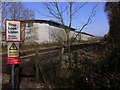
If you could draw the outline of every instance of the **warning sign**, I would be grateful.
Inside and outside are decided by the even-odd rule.
[[[20,58],[18,57],[7,57],[6,60],[6,64],[20,64]]]
[[[18,50],[16,45],[14,44],[16,43],[12,43],[12,44],[9,49],[10,50]]]
[[[20,63],[19,50],[19,42],[21,42],[21,38],[22,34],[21,29],[21,21],[17,20],[6,20],[5,27],[5,31],[6,35],[5,39],[7,43],[8,41],[7,45],[8,43],[7,47],[8,45],[7,49],[8,53],[8,57],[6,59],[6,64],[19,64]]]
[[[19,57],[19,42],[8,42],[8,57]]]

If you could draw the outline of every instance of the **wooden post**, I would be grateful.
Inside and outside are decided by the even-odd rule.
[[[39,61],[38,55],[38,51],[36,51],[36,56],[35,54],[36,60],[35,58],[35,63],[36,75],[36,81],[39,82],[40,76],[40,74],[38,64],[38,59]]]
[[[41,59],[39,57],[39,53],[40,52],[36,51],[36,57],[35,61],[36,69],[36,81],[39,82],[40,78],[40,73],[42,78],[42,79],[44,83],[48,83],[47,82],[43,73],[42,70],[39,59]]]
[[[57,71],[56,76],[59,76],[61,71],[62,64],[64,51],[64,47],[62,47],[60,55],[60,60],[59,58],[57,70],[56,73]]]

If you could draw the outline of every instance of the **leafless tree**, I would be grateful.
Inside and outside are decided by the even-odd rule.
[[[1,2],[1,8],[0,6],[1,16],[2,14],[1,19],[1,26],[3,30],[4,22],[5,18],[7,18],[8,14],[9,13],[7,8],[10,6],[10,2]]]
[[[24,6],[21,2],[12,2],[11,4],[10,2],[10,7],[8,8],[7,9],[9,13],[9,16],[7,18],[18,20],[31,19],[35,18],[34,17],[34,12],[32,10],[25,7]]]
[[[71,67],[70,51],[70,47],[71,45],[76,39],[80,34],[81,36],[81,31],[87,26],[90,24],[91,24],[96,12],[97,5],[93,7],[93,8],[87,20],[79,30],[79,33],[76,34],[74,38],[73,36],[71,41],[71,35],[70,37],[72,27],[73,21],[77,15],[78,14],[80,13],[80,9],[86,5],[87,4],[86,2],[82,3],[68,2],[61,6],[61,4],[62,4],[64,3],[54,2],[47,2],[49,3],[44,3],[44,5],[46,8],[46,10],[50,13],[47,15],[41,13],[41,12],[39,13],[47,17],[52,18],[55,20],[56,20],[61,24],[60,27],[61,29],[62,27],[65,33],[64,37],[67,38],[63,40],[63,38],[59,37],[62,35],[57,35],[62,33],[60,33],[56,34],[55,32],[52,32],[52,34],[50,34],[51,36],[60,42],[61,42],[61,43],[63,47],[62,47],[60,59],[58,63],[59,63],[58,68],[57,72],[58,70],[58,73],[61,69],[62,62],[63,58],[64,50],[64,46],[66,46],[69,57],[69,67]],[[66,19],[68,23],[66,25]],[[67,13],[67,18],[66,16]]]
[[[29,20],[34,18],[34,11],[30,9],[25,7],[22,3],[23,2],[3,2],[2,5],[2,23],[5,19],[16,20]],[[32,41],[38,40],[36,38],[38,37],[34,37],[34,38],[32,37],[36,35],[32,35],[36,32],[34,32],[35,30],[34,29],[36,28],[31,28],[29,31],[29,33],[26,33],[25,29],[26,31],[26,25],[29,23],[26,22],[22,23],[22,34],[23,38],[22,36],[23,40],[23,41],[27,39],[25,39],[27,35],[28,36],[32,36],[28,38],[31,38]]]
[[[86,5],[86,1],[85,3],[79,3],[79,7],[78,5],[77,7],[75,2],[70,2],[66,3],[66,6],[60,7],[60,4],[62,3],[54,2],[47,2],[49,3],[44,3],[44,4],[46,8],[50,14],[49,16],[47,15],[45,15],[45,16],[57,19],[61,24],[63,29],[65,30],[66,34],[66,39],[67,37],[65,45],[67,46],[67,50],[70,54],[70,46],[72,42],[74,42],[78,35],[80,35],[81,31],[87,26],[91,23],[92,23],[92,20],[95,15],[97,5],[93,7],[93,8],[90,15],[87,20],[85,24],[80,28],[79,32],[74,38],[71,42],[70,39],[70,33],[74,17],[76,16],[76,12],[77,14],[81,8]],[[67,26],[69,27],[66,27],[65,21],[66,19],[64,15],[65,15],[66,12],[68,14],[67,21],[69,21],[68,25]]]

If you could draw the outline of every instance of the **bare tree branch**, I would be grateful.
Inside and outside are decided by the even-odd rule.
[[[68,8],[68,6],[66,6],[64,10],[61,11],[62,15]]]
[[[79,31],[75,37],[71,42],[72,43],[73,43],[81,32],[87,25],[91,24],[94,17],[96,13],[96,9],[98,5],[97,3],[93,8],[91,12],[89,17],[88,18],[86,22],[79,30]]]
[[[10,4],[10,2],[2,2],[2,8],[1,6],[2,14],[2,24],[4,20],[6,18],[8,14],[8,10],[7,9]]]
[[[57,14],[54,9],[49,5],[51,4],[45,3],[44,4],[48,10],[50,14],[54,17],[58,19],[60,19],[59,14],[58,16],[58,12]]]
[[[60,20],[63,26],[64,24],[65,26],[62,14],[59,9],[58,4],[57,2],[53,2],[55,3],[58,14],[60,16]]]
[[[77,6],[76,7],[75,2],[69,1],[67,6],[64,6],[64,9],[59,6],[60,4],[57,2],[48,3],[44,3],[45,7],[46,7],[50,14],[51,15],[55,18],[60,21],[62,25],[61,26],[63,29],[64,27],[64,30],[67,36],[67,48],[68,46],[70,50],[70,43],[71,45],[70,36],[70,31],[72,26],[72,22],[73,18],[78,11],[84,6],[85,6],[86,2],[79,6]],[[75,37],[72,42],[74,42],[74,41],[84,28],[88,25],[92,23],[92,19],[93,19],[96,13],[96,10],[95,10],[97,6],[97,5],[94,7],[93,8],[86,22],[87,23],[83,23],[85,24],[80,28],[79,32]],[[68,18],[69,22],[68,23],[68,27],[66,27],[65,22],[64,23],[65,18],[63,13],[68,13],[69,14],[67,18]],[[53,35],[54,39],[56,35]],[[59,35],[58,37],[60,38]]]
[[[84,3],[80,6],[75,8],[75,9],[72,10],[72,14],[75,15],[75,13],[79,11],[86,3],[86,2]]]
[[[72,9],[73,3],[71,2],[69,2],[70,6],[70,11],[69,9],[70,15],[69,19],[70,18],[69,24],[69,28],[71,28],[72,20]]]
[[[56,17],[44,14],[39,11],[37,12],[39,13],[43,16],[50,18],[56,18]]]

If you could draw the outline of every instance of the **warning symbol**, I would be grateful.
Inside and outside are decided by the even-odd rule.
[[[12,43],[12,44],[9,49],[10,50],[18,50],[16,45],[14,44],[16,43]]]
[[[19,42],[8,42],[8,57],[19,57]]]

